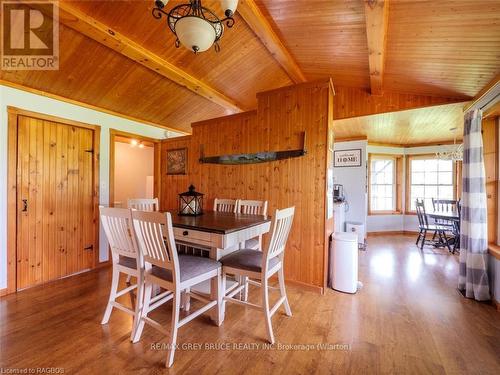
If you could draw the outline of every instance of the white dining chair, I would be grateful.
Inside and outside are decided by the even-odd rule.
[[[136,198],[134,199],[128,199],[127,204],[127,208],[142,211],[159,211],[159,202],[158,198]],[[126,282],[130,284],[131,278],[130,274],[127,278]]]
[[[292,207],[281,210],[276,210],[273,220],[270,239],[266,248],[262,251],[250,249],[242,249],[232,253],[220,259],[223,266],[222,273],[222,290],[225,290],[226,278],[226,274],[233,274],[250,278],[249,283],[261,287],[262,299],[262,304],[260,305],[234,298],[234,296],[244,288],[243,284],[229,292],[224,296],[222,305],[220,306],[221,316],[223,317],[225,313],[225,303],[229,302],[251,307],[264,313],[268,337],[270,344],[275,342],[272,326],[271,318],[283,303],[287,317],[292,315],[285,288],[283,263],[284,261],[284,253],[293,220],[295,208]],[[271,309],[269,306],[269,288],[280,290],[280,297],[276,303]],[[279,288],[269,287],[269,278],[278,272]]]
[[[108,208],[99,206],[101,222],[111,249],[112,265],[112,281],[110,293],[107,305],[101,324],[107,324],[109,320],[113,308],[117,308],[133,316],[133,323],[131,337],[132,341],[138,323],[140,303],[143,291],[143,280],[142,273],[143,271],[142,258],[138,248],[132,224],[131,210],[123,208]],[[137,288],[135,307],[136,308],[132,309],[116,301],[116,299],[128,293]],[[137,283],[118,291],[120,273],[126,274],[128,278],[132,276],[136,277]]]
[[[170,337],[170,343],[166,366],[171,367],[173,363],[178,329],[201,314],[212,308],[215,308],[216,323],[220,325],[219,307],[222,303],[223,294],[221,290],[221,263],[212,259],[197,256],[178,254],[174,238],[171,213],[132,211],[133,223],[140,251],[143,257],[145,266],[144,277],[144,298],[141,308],[141,314],[133,342],[140,341],[145,322]],[[206,297],[193,291],[189,291],[189,296],[206,303],[201,307],[180,320],[181,292],[189,290],[195,284],[215,278],[218,282],[217,295],[216,300],[210,300]],[[149,313],[169,300],[173,300],[171,325],[170,332],[159,323],[148,317]],[[152,298],[152,291],[153,285],[158,285],[166,290],[166,291]]]
[[[239,199],[236,203],[237,206],[236,211],[238,213],[254,215],[259,215],[266,216],[268,207],[268,201],[251,200],[245,200]],[[243,248],[247,249],[251,249],[258,250],[262,251],[262,235],[245,241]],[[248,301],[248,277],[243,277],[240,283],[244,283],[244,288],[240,296],[244,301]]]
[[[237,208],[237,201],[233,199],[221,199],[215,198],[214,203],[214,211],[221,212],[235,213]]]
[[[248,200],[237,200],[237,205],[236,212],[244,214],[266,216],[268,207],[268,201]],[[244,248],[249,249],[262,250],[262,235],[248,240],[245,243]]]
[[[137,210],[142,211],[159,211],[159,202],[158,198],[138,198],[134,199],[128,199],[128,208]]]

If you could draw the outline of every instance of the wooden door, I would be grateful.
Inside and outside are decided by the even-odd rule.
[[[93,197],[94,193],[93,153],[94,143],[93,130],[20,115],[18,121],[17,200],[17,290],[22,289],[79,272],[94,267],[95,236],[94,211]]]

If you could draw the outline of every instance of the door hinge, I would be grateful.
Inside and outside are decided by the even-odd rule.
[[[93,250],[94,246],[93,245],[89,245],[91,246],[84,247],[84,250],[89,250],[89,251]]]

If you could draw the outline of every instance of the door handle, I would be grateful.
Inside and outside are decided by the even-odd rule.
[[[93,245],[88,245],[90,246],[84,247],[84,250],[93,250]]]
[[[28,203],[27,199],[22,199],[23,205],[22,212],[27,212],[28,208]]]

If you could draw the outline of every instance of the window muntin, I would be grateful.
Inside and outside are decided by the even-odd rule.
[[[433,158],[416,158],[410,160],[410,211],[416,211],[415,203],[416,199],[423,199],[427,207],[432,207],[432,198],[439,199],[454,199],[453,161],[449,160],[440,160]]]
[[[372,158],[370,168],[370,209],[372,212],[381,211],[396,211],[396,164],[394,159],[388,158]]]

